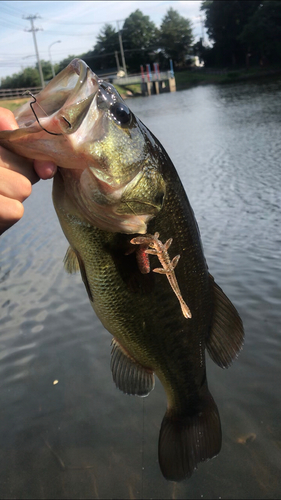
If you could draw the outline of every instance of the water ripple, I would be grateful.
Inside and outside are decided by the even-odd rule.
[[[41,182],[34,186],[32,196],[26,201],[24,219],[0,237],[0,416],[1,420],[0,497],[62,498],[98,496],[102,498],[139,496],[141,477],[146,498],[203,498],[213,492],[213,496],[244,498],[246,492],[249,498],[279,497],[280,489],[280,390],[277,382],[280,378],[281,333],[280,328],[281,237],[280,148],[281,81],[271,83],[200,87],[186,91],[127,101],[163,144],[179,172],[198,221],[210,271],[237,307],[244,321],[246,336],[243,352],[231,369],[223,372],[208,360],[208,381],[219,407],[223,424],[224,446],[216,460],[204,464],[190,482],[173,487],[162,479],[157,462],[157,442],[160,422],[166,407],[164,390],[158,381],[151,397],[141,401],[136,398],[127,398],[114,387],[110,371],[110,337],[93,312],[79,274],[70,276],[64,272],[62,261],[68,245],[61,231],[51,200],[51,182]],[[68,465],[81,466],[80,470],[61,470],[56,454]],[[251,434],[257,435],[253,441],[242,438]],[[93,469],[82,470],[86,465],[95,465]]]

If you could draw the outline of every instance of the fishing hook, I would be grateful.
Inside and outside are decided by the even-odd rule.
[[[23,95],[27,94],[31,96],[34,100],[33,102],[30,102],[30,106],[33,113],[40,127],[49,134],[58,136],[64,134],[58,133],[60,134],[51,132],[46,129],[41,125],[34,109],[33,106],[34,103],[37,103],[37,100],[35,96],[28,90],[29,91],[24,92]],[[71,125],[69,121],[64,117],[62,117],[67,123],[71,129]],[[46,114],[42,107],[38,104],[38,105],[42,110],[45,114]]]

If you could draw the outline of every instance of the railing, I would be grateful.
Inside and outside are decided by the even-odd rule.
[[[121,85],[127,85],[137,83],[152,81],[160,81],[167,80],[174,76],[170,70],[165,72],[153,73],[149,79],[146,73],[144,75],[140,74],[130,76],[126,77],[114,78],[112,81],[113,84]],[[32,92],[34,94],[38,94],[42,89],[41,85],[40,87],[17,88],[11,89],[0,89],[0,100],[6,100],[25,97],[25,92],[28,91]],[[108,76],[104,79],[110,79]]]
[[[122,85],[127,85],[135,83],[147,82],[150,81],[167,80],[173,76],[171,71],[165,71],[167,72],[153,73],[152,72],[151,78],[148,79],[146,72],[143,76],[142,74],[134,75],[126,77],[114,78],[113,80],[113,84]]]
[[[12,99],[24,97],[26,97],[23,95],[27,90],[35,94],[39,93],[42,89],[42,87],[28,87],[30,88],[25,88],[5,89],[1,89],[0,87],[0,100],[3,99],[7,100]],[[28,97],[28,95],[25,96]]]

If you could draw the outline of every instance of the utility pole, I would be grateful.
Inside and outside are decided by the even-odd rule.
[[[45,86],[45,84],[42,69],[39,55],[36,38],[35,33],[37,31],[42,30],[42,27],[41,29],[37,28],[34,27],[33,20],[39,18],[41,17],[39,16],[34,15],[36,16],[29,15],[31,16],[23,16],[24,19],[30,20],[31,24],[31,29],[29,30],[25,29],[25,31],[30,32],[32,32],[33,36],[33,39],[36,53],[39,71],[40,78],[42,87],[43,89]]]
[[[57,41],[56,41],[49,45],[48,50],[49,54],[49,58],[51,66],[53,78],[55,77],[55,73],[53,64],[51,56],[51,46],[57,43],[61,43],[61,41],[59,40]]]
[[[119,28],[119,21],[115,21],[117,22],[117,25],[119,37],[120,50],[121,54],[123,68],[125,73],[125,77],[127,77],[127,73],[126,66],[125,58],[123,49],[122,38],[121,32]]]
[[[118,57],[118,53],[119,52],[115,51],[115,55],[117,67],[117,73],[119,73],[120,69],[119,59]]]
[[[202,38],[202,45],[204,45],[204,32],[203,21],[201,13],[200,16],[199,15],[201,24]]]

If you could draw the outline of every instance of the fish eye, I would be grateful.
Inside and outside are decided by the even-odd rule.
[[[110,113],[113,117],[119,124],[124,125],[129,124],[129,123],[131,119],[131,113],[129,109],[125,104],[118,102],[116,102],[110,106]]]

